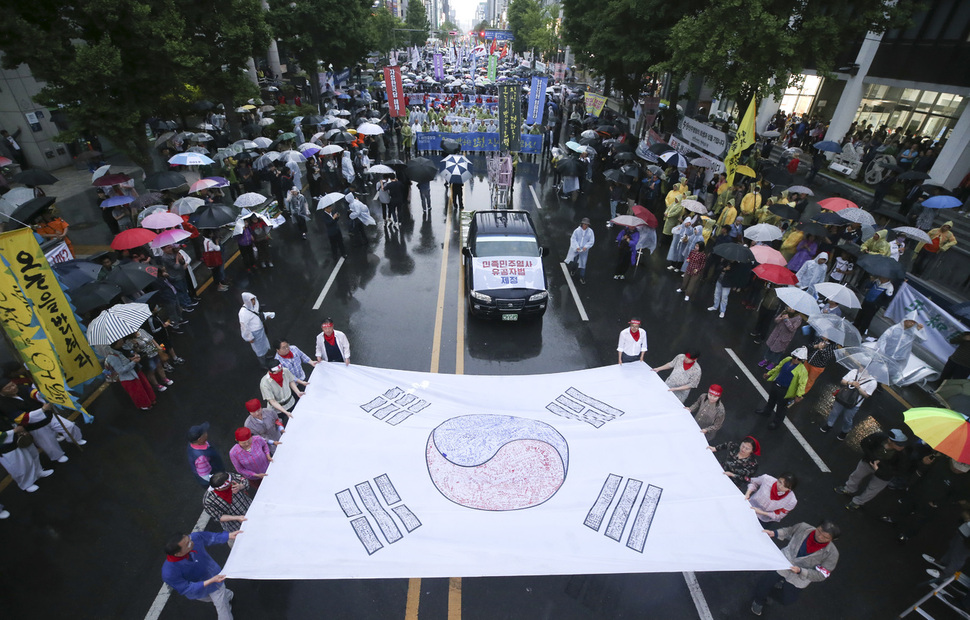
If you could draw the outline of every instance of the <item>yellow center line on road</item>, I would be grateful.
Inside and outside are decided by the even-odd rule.
[[[439,280],[439,287],[437,299],[430,372],[437,373],[439,368],[443,322],[443,316],[448,267],[448,258],[450,246],[451,228],[451,199],[449,194],[449,200],[446,206],[446,232],[444,237],[442,259]]]
[[[410,578],[408,585],[405,620],[417,620],[420,600],[421,586],[421,578]]]
[[[461,258],[458,262],[458,289],[456,348],[456,363],[455,374],[459,375],[463,374],[464,366],[464,337],[466,312],[465,307],[465,274]]]
[[[461,620],[461,603],[462,581],[462,577],[451,577],[449,581],[448,608],[447,620]]]

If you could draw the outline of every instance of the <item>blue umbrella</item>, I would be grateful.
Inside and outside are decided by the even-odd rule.
[[[939,195],[926,199],[921,205],[926,208],[937,209],[947,209],[961,206],[964,202],[953,196],[943,195]]]
[[[814,148],[821,151],[826,151],[836,153],[842,153],[842,146],[838,143],[834,141],[821,141],[814,144]]]
[[[113,207],[127,204],[132,202],[135,200],[132,196],[123,195],[121,196],[114,196],[107,199],[101,202],[100,207],[103,208],[109,208]]]

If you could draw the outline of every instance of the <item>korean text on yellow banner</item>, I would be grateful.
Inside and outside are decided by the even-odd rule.
[[[600,116],[608,98],[602,95],[599,95],[587,92],[585,95],[585,105],[587,112],[592,114],[597,117]]]
[[[0,254],[8,264],[15,282],[19,285],[27,299],[31,301],[40,326],[54,348],[69,387],[74,387],[100,374],[102,369],[64,293],[31,230],[25,228],[0,234]],[[7,296],[11,294],[8,286],[3,291]]]
[[[755,143],[756,98],[752,97],[751,101],[743,117],[731,146],[725,159],[725,165],[727,176],[726,181],[729,186],[733,184],[735,173],[740,161],[741,154],[748,148]]]
[[[25,295],[6,259],[0,256],[0,323],[30,372],[36,385],[46,401],[61,407],[78,411],[88,418],[87,414],[68,389],[67,381],[51,341],[45,336],[31,302]]]

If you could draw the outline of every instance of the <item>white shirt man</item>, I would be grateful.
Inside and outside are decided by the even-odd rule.
[[[629,327],[620,332],[617,348],[618,356],[618,364],[622,364],[625,362],[643,361],[643,358],[648,349],[646,332],[640,329],[640,319],[634,318],[629,321]]]

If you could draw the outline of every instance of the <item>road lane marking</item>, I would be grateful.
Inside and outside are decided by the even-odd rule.
[[[565,262],[560,263],[560,264],[568,285],[578,309],[580,316],[583,321],[590,321],[584,306],[581,301],[576,288],[569,271],[568,267]]]
[[[164,581],[153,603],[145,616],[145,620],[157,620],[160,616],[171,595],[173,589],[167,584]],[[204,530],[209,520],[209,514],[203,510],[192,531],[197,532]]]
[[[462,577],[451,577],[449,581],[448,608],[447,616],[448,620],[461,620],[461,601],[462,581]]]
[[[196,288],[196,296],[200,295],[213,283],[213,279],[210,275],[206,282]],[[224,263],[223,268],[228,267],[235,259],[239,257],[240,252],[238,251]]]
[[[465,273],[461,258],[458,263],[458,293],[457,314],[455,375],[462,375],[464,368],[464,338],[466,313],[465,278]]]
[[[406,603],[406,611],[405,620],[417,620],[420,600],[421,588],[421,578],[410,578],[408,582],[408,587]]]
[[[452,219],[451,194],[449,194],[449,199],[446,205],[446,233],[444,237],[442,259],[439,278],[439,286],[436,309],[435,322],[430,373],[437,373],[439,369],[441,342],[443,323],[443,316],[447,276],[448,258],[450,244]]]
[[[823,473],[830,473],[831,470],[789,419],[786,415],[784,422],[785,426],[792,434],[796,440],[820,469]],[[749,380],[761,396],[767,401],[769,395],[732,349],[726,348],[725,350]]]
[[[713,620],[713,616],[710,610],[705,597],[697,580],[695,573],[691,571],[687,571],[682,573],[687,585],[699,617],[702,620]]]
[[[529,188],[535,202],[536,208],[541,210],[542,208],[541,204],[535,190],[533,185],[529,185]]]
[[[312,309],[317,310],[320,308],[335,279],[338,272],[346,260],[342,255],[337,262],[326,283],[315,303]]]

